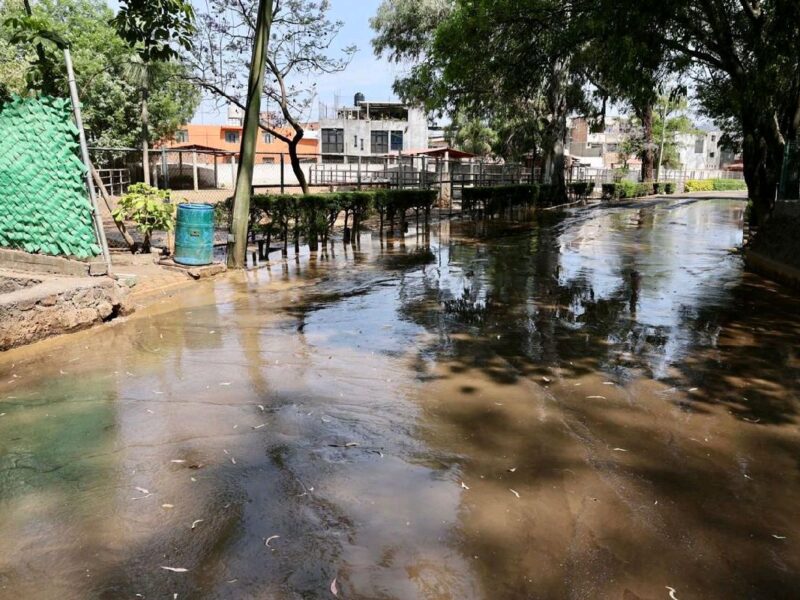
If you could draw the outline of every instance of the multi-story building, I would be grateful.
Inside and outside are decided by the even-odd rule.
[[[319,151],[324,162],[346,162],[366,157],[397,155],[411,151],[423,151],[428,149],[428,117],[422,109],[405,105],[400,102],[371,102],[366,100],[362,94],[355,94],[354,105],[350,107],[334,107],[320,106],[320,132]]]
[[[160,147],[179,150],[195,150],[208,153],[216,152],[220,155],[218,160],[222,163],[238,162],[241,142],[243,114],[238,107],[230,106],[227,123],[222,125],[187,124],[180,128],[171,139],[162,141]],[[287,144],[269,133],[259,129],[256,147],[256,163],[279,163],[282,155],[285,163],[289,161]],[[304,137],[298,145],[298,154],[307,160],[315,160],[318,150],[318,134],[312,123],[306,130]],[[273,113],[263,113],[261,117],[262,121],[273,124],[279,132],[291,138],[295,131],[280,124]]]
[[[713,169],[721,169],[723,153],[719,145],[722,134],[719,130],[699,131],[693,134],[683,134],[676,136],[679,159],[683,168],[692,170]]]
[[[627,137],[636,133],[635,128],[628,117],[611,117],[606,119],[604,131],[592,132],[586,119],[578,118],[572,120],[569,135],[569,154],[575,164],[585,167],[601,169],[617,168],[621,166],[623,158],[619,152],[620,146]],[[714,170],[723,169],[735,161],[736,155],[721,146],[722,132],[713,128],[699,129],[693,133],[676,135],[675,140],[682,169],[693,170]],[[635,169],[640,167],[641,162],[638,156],[629,156],[627,162],[628,166]]]

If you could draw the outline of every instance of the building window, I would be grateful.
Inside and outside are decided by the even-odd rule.
[[[175,133],[174,139],[178,143],[187,143],[189,138],[188,130],[180,130]]]
[[[390,150],[393,151],[398,151],[398,152],[403,150],[403,131],[391,131],[391,141]]]
[[[322,153],[335,153],[340,154],[344,153],[344,129],[321,129],[321,139]]]
[[[695,154],[703,154],[705,151],[705,136],[697,136],[695,143]]]
[[[365,139],[361,138],[360,143],[360,148],[363,153],[364,150],[364,140]]]
[[[373,131],[371,134],[371,154],[387,154],[389,151],[389,132],[385,131]]]
[[[712,135],[711,138],[711,142],[714,143],[716,142],[716,135]]]
[[[239,132],[237,131],[226,131],[225,134],[225,139],[226,143],[238,143],[239,141]]]
[[[715,152],[710,152],[709,156],[713,159],[714,157],[715,159]]]
[[[358,147],[358,135],[354,136],[354,148],[357,149]]]
[[[264,138],[264,143],[269,144],[271,144],[273,142],[273,138],[272,134],[268,133],[264,133],[263,140]]]

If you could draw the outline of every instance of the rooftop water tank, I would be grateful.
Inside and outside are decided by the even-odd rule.
[[[360,103],[365,102],[365,96],[363,93],[359,92],[355,94],[354,99],[354,106],[359,107]]]

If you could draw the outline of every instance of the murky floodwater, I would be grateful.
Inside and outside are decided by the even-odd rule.
[[[413,236],[382,245],[365,236],[360,252],[338,246],[324,257],[293,260],[193,288],[190,297],[168,298],[144,317],[0,356],[0,598],[333,598],[359,599],[640,598],[712,598],[795,598],[800,596],[800,435],[798,424],[800,301],[786,290],[743,272],[740,258],[729,251],[740,243],[744,203],[729,201],[677,202],[610,209],[584,208],[511,228],[497,224],[436,224],[429,241]]]

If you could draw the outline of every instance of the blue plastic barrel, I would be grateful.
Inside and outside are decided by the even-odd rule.
[[[178,204],[175,240],[175,252],[174,261],[179,264],[190,266],[199,266],[211,264],[213,260],[214,226],[214,207],[209,204]]]

